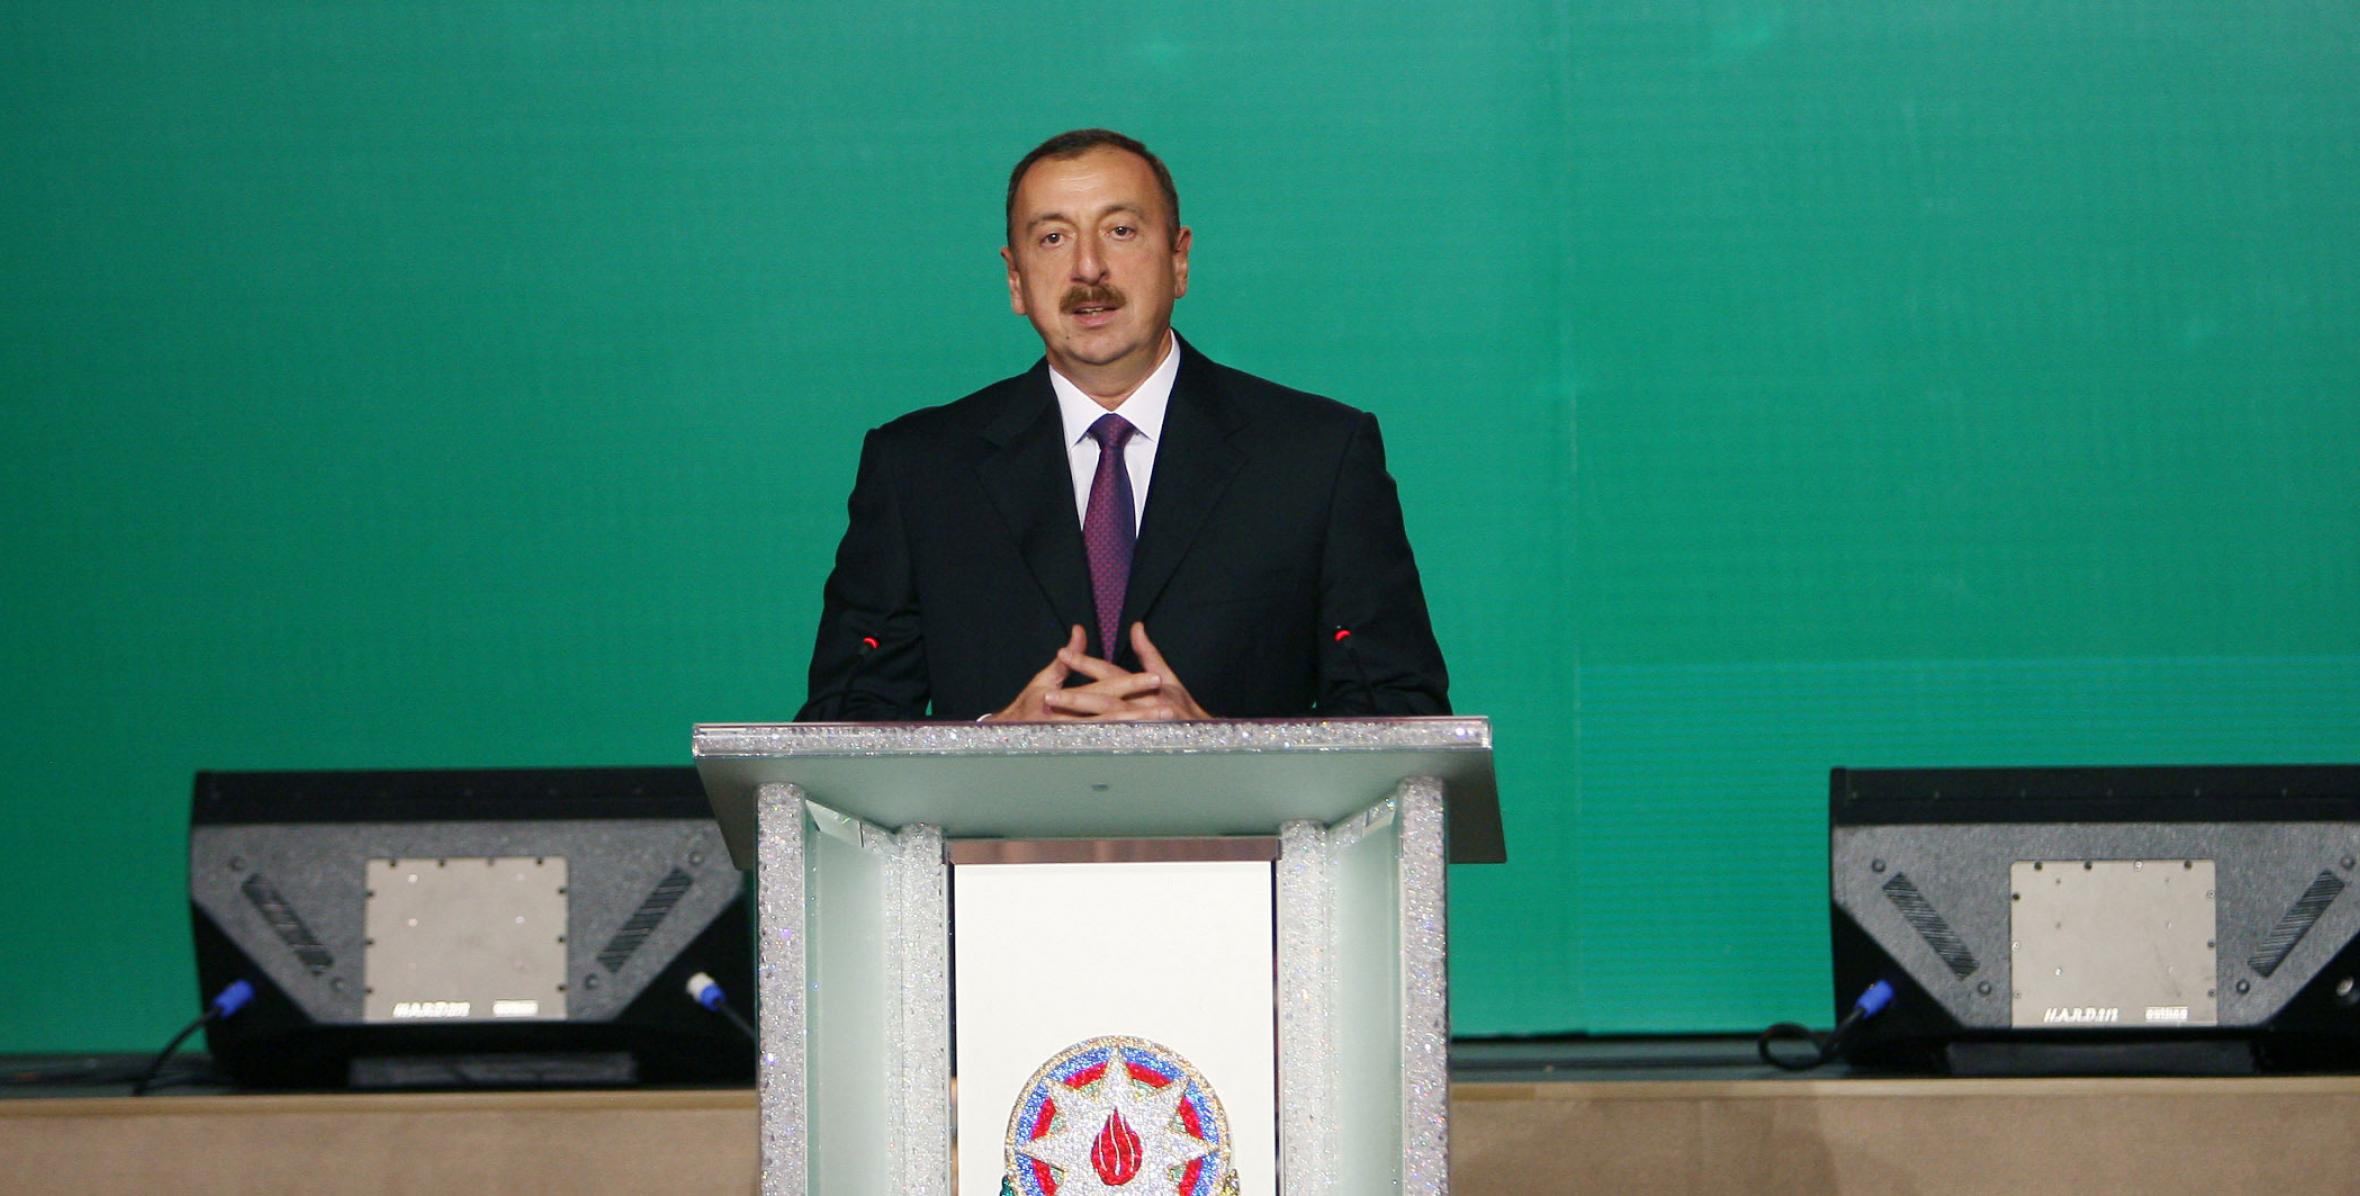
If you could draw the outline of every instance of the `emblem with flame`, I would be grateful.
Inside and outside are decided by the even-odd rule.
[[[1006,1143],[1007,1172],[1002,1196],[1237,1196],[1229,1127],[1218,1097],[1191,1064],[1172,1051],[1141,1038],[1099,1037],[1070,1046],[1042,1065],[1025,1086],[1011,1114]]]

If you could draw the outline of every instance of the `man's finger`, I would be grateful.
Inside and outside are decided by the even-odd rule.
[[[1028,688],[1054,688],[1063,684],[1072,672],[1064,659],[1068,651],[1077,654],[1085,642],[1083,629],[1078,625],[1074,625],[1065,644],[1044,668],[1033,676]]]
[[[1055,657],[1029,681],[1029,687],[1034,688],[1051,689],[1061,686],[1071,672],[1061,657]]]
[[[1170,669],[1147,635],[1143,622],[1135,622],[1131,628],[1132,645],[1146,671],[1166,676],[1172,675]]]
[[[1165,703],[1168,713],[1162,717],[1197,719],[1213,717],[1188,692],[1185,682],[1175,675],[1147,634],[1143,622],[1132,624],[1131,635],[1134,649],[1146,670],[1164,678],[1167,684],[1159,690],[1159,699]]]
[[[1122,698],[1078,688],[1056,691],[1044,696],[1044,705],[1053,712],[1086,717],[1102,717],[1123,709],[1129,704]]]
[[[1070,650],[1060,654],[1060,661],[1071,670],[1082,673],[1098,681],[1107,681],[1133,675],[1128,671],[1101,659],[1084,655],[1078,651]]]
[[[1126,703],[1119,707],[1096,716],[1099,721],[1174,721],[1180,716],[1170,702],[1160,698]]]
[[[1141,694],[1154,692],[1162,687],[1163,679],[1160,675],[1149,673],[1126,673],[1086,685],[1071,687],[1061,691],[1067,693],[1092,693],[1127,699]]]

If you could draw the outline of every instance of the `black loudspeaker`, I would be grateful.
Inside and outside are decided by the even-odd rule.
[[[195,780],[190,839],[190,901],[202,1000],[241,978],[256,988],[251,1005],[206,1030],[213,1059],[237,1083],[262,1087],[463,1087],[751,1081],[756,1051],[741,1033],[687,996],[688,977],[706,971],[742,1003],[753,999],[751,925],[744,877],[732,865],[693,768],[325,772],[199,772]]]
[[[2261,1070],[2348,1070],[2360,1062],[2360,894],[2350,893],[2360,861],[2360,766],[1877,770],[1834,769],[1831,778],[1831,917],[1838,1016],[1877,979],[1892,983],[1897,994],[1888,1010],[1857,1027],[1849,1054],[1855,1065],[1970,1074],[2240,1073]]]

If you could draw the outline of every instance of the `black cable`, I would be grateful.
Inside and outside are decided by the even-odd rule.
[[[182,1028],[154,1058],[133,1084],[131,1094],[137,1096],[147,1094],[164,1065],[181,1044],[201,1027],[217,1019],[216,1014],[209,1008],[205,1013]]]
[[[1763,1031],[1757,1042],[1757,1052],[1764,1063],[1782,1070],[1797,1072],[1811,1070],[1831,1061],[1833,1056],[1830,1050],[1834,1037],[1832,1033],[1823,1038],[1809,1028],[1798,1023],[1787,1022],[1775,1024]],[[1808,1058],[1797,1058],[1773,1054],[1773,1042],[1799,1042],[1807,1044],[1811,1053]]]
[[[744,1034],[749,1041],[759,1045],[759,1032],[732,1006],[723,1003],[717,1010]]]
[[[1815,1069],[1841,1057],[1857,1027],[1883,1010],[1893,998],[1894,990],[1888,982],[1879,979],[1865,991],[1835,1028],[1823,1037],[1801,1024],[1788,1022],[1774,1024],[1762,1032],[1757,1041],[1757,1052],[1763,1063],[1781,1070],[1797,1072]],[[1778,1042],[1800,1042],[1808,1044],[1812,1052],[1808,1059],[1774,1053],[1771,1046]]]
[[[232,983],[215,996],[201,1015],[179,1031],[155,1057],[134,1083],[131,1095],[143,1095],[151,1088],[164,1065],[178,1048],[200,1028],[233,1015],[253,998],[254,988],[248,981],[242,979]]]

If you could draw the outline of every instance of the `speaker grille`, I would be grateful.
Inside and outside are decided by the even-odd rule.
[[[1897,873],[1881,889],[1912,928],[1919,934],[1956,976],[1964,978],[1975,972],[1980,965],[1965,943],[1904,873]]]
[[[334,966],[334,958],[278,890],[260,874],[250,876],[240,887],[240,891],[261,915],[274,934],[292,951],[308,972],[314,975],[324,974]]]
[[[2252,969],[2264,977],[2271,976],[2347,885],[2332,873],[2322,870],[2299,898],[2280,918],[2247,962]]]
[[[691,888],[694,877],[675,866],[661,879],[599,954],[598,961],[610,973],[617,973]]]

